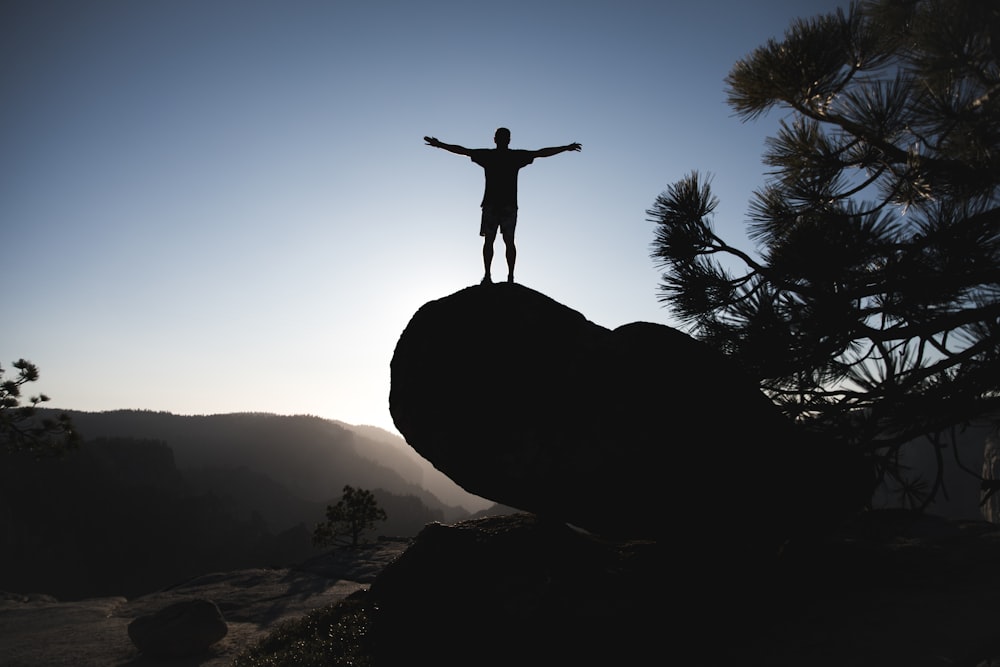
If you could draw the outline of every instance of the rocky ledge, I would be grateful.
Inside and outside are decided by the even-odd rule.
[[[891,511],[864,513],[828,536],[790,542],[770,558],[747,562],[730,557],[737,549],[695,562],[685,556],[692,546],[683,542],[609,541],[526,514],[426,527],[407,551],[385,568],[369,589],[359,591],[341,605],[350,618],[327,613],[311,630],[312,637],[300,635],[286,641],[326,643],[330,654],[312,654],[313,661],[246,662],[255,665],[536,665],[640,665],[683,657],[684,664],[837,667],[997,667],[1000,663],[1000,567],[1000,527],[984,522],[953,522],[929,516]],[[327,639],[344,624],[352,626],[352,650],[340,655]],[[728,526],[718,523],[712,529],[725,537]]]
[[[272,639],[282,620],[310,617],[323,609],[326,626],[313,622],[314,637],[294,640],[329,644],[344,608],[352,615],[360,650],[350,661],[295,662],[299,665],[450,665],[648,664],[649,657],[687,656],[685,664],[742,664],[781,667],[896,667],[997,667],[1000,654],[1000,527],[986,522],[955,522],[903,512],[867,512],[827,537],[789,543],[770,559],[740,562],[724,551],[697,563],[683,557],[690,547],[686,542],[610,541],[524,513],[451,524],[429,524],[413,542],[380,542],[351,560],[345,555],[320,559],[291,570],[249,571],[209,575],[133,601],[116,598],[61,603],[45,598],[9,600],[0,604],[0,652],[7,666],[222,667],[257,645],[255,657],[237,664],[291,664],[270,659],[282,646]],[[152,661],[136,653],[125,628],[133,618],[191,594],[216,600],[230,626],[228,635],[203,656],[182,661]],[[708,528],[725,537],[726,524]],[[267,636],[269,648],[256,644]]]

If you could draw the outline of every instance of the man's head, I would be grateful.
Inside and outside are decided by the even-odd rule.
[[[501,127],[496,130],[494,139],[497,146],[505,148],[509,146],[511,136],[510,134],[510,130],[504,127]]]

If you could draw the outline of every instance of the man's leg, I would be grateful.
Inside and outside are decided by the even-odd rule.
[[[503,239],[505,243],[506,253],[506,258],[508,269],[508,276],[507,280],[510,284],[514,282],[514,270],[516,258],[516,248],[514,240],[514,231],[503,231]]]
[[[491,265],[494,252],[493,248],[496,234],[495,230],[492,233],[488,232],[484,235],[484,241],[483,250],[484,276],[482,282],[484,284],[492,282],[491,277]]]

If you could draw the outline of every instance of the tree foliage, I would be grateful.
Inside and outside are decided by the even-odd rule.
[[[356,489],[348,485],[344,485],[341,499],[334,505],[328,505],[326,509],[326,521],[316,525],[313,536],[313,543],[317,546],[346,546],[357,547],[362,541],[365,535],[374,529],[377,522],[386,521],[388,516],[378,504],[373,494],[366,489]]]
[[[997,410],[1000,360],[1000,4],[974,0],[877,0],[852,3],[847,10],[792,23],[781,40],[771,40],[736,63],[726,79],[729,104],[740,118],[750,121],[774,109],[786,112],[762,157],[771,170],[749,206],[748,236],[758,247],[753,254],[728,244],[714,232],[712,214],[717,204],[708,179],[695,171],[667,188],[647,213],[656,226],[652,257],[663,270],[660,297],[694,335],[733,357],[759,378],[763,390],[792,417],[866,450],[881,473],[898,474],[894,464],[903,445],[925,435],[933,437]],[[925,496],[932,497],[941,477]]]
[[[10,452],[25,451],[41,456],[62,453],[79,445],[79,437],[68,415],[64,414],[54,418],[40,416],[37,409],[40,404],[50,400],[48,396],[41,394],[29,397],[27,404],[21,405],[22,387],[28,383],[37,381],[40,374],[36,365],[24,359],[20,359],[12,364],[18,375],[13,379],[3,380],[4,369],[0,366],[0,449]]]

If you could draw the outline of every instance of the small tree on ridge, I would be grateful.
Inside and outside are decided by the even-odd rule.
[[[316,525],[313,536],[313,544],[317,546],[344,546],[357,547],[363,540],[364,536],[375,528],[376,523],[388,520],[386,513],[378,504],[373,494],[366,489],[356,489],[349,485],[344,485],[342,498],[334,505],[328,505],[326,509],[326,521]]]

